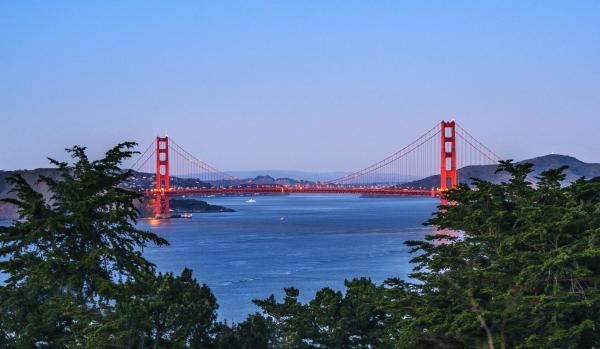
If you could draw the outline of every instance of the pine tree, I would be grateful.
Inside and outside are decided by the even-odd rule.
[[[138,213],[134,203],[141,198],[139,194],[123,189],[120,185],[132,174],[119,168],[120,163],[131,156],[134,143],[122,143],[109,150],[101,160],[89,161],[84,147],[76,146],[68,150],[75,161],[72,165],[50,159],[58,168],[60,179],[41,176],[38,182],[47,186],[52,196],[48,201],[18,174],[8,179],[17,198],[3,200],[17,206],[20,219],[11,226],[0,228],[0,270],[8,275],[7,285],[0,289],[2,340],[9,347],[31,347],[44,344],[54,348],[77,346],[85,342],[86,335],[103,321],[103,315],[113,307],[121,292],[125,281],[134,280],[141,274],[153,273],[154,266],[142,256],[143,248],[149,244],[164,245],[167,241],[150,232],[140,230],[134,227]]]
[[[420,269],[412,276],[419,280],[420,298],[425,302],[414,322],[418,331],[412,333],[424,344],[446,343],[452,346],[467,346],[485,348],[590,348],[600,346],[600,200],[600,177],[588,181],[581,179],[565,187],[561,186],[564,168],[545,171],[538,178],[537,189],[527,181],[532,165],[507,162],[500,163],[499,170],[509,172],[512,180],[499,184],[475,180],[475,189],[464,185],[448,194],[448,198],[453,204],[443,207],[429,223],[439,228],[460,232],[460,236],[433,235],[426,241],[414,241],[409,243],[420,255],[413,260]]]

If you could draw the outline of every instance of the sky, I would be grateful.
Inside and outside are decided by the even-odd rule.
[[[87,146],[93,158],[124,139],[138,142],[143,150],[156,136],[166,134],[196,156],[223,170],[281,169],[315,171],[349,171],[369,165],[404,146],[443,119],[456,119],[464,128],[504,158],[524,159],[553,152],[572,155],[588,162],[600,162],[600,1],[176,1],[4,1],[0,2],[0,126],[3,144],[0,151],[0,169],[22,169],[48,166],[47,156],[66,160],[64,149],[75,144]]]

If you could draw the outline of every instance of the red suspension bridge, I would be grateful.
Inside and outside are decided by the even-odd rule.
[[[196,157],[168,137],[156,137],[131,167],[135,171],[155,174],[155,187],[147,191],[143,195],[154,197],[156,217],[170,217],[169,197],[180,195],[221,195],[299,193],[355,194],[374,195],[419,196],[443,197],[443,192],[456,186],[459,182],[458,169],[468,166],[496,164],[501,158],[498,156],[459,125],[455,120],[440,122],[409,144],[386,158],[345,176],[333,180],[306,185],[276,185],[262,186],[236,177],[219,170]],[[198,180],[200,184],[195,186],[171,185],[176,179],[193,178]],[[439,182],[428,187],[423,186],[423,179],[439,175]]]

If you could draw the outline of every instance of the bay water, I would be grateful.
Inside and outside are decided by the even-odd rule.
[[[437,208],[440,199],[395,197],[381,198],[365,198],[355,195],[294,194],[285,196],[255,196],[253,202],[247,202],[250,197],[225,197],[201,198],[207,202],[232,208],[236,212],[226,213],[195,213],[191,219],[151,220],[140,220],[138,226],[156,233],[170,242],[170,246],[150,247],[144,250],[144,256],[157,265],[158,270],[179,273],[185,267],[191,268],[200,283],[206,283],[217,297],[219,319],[234,322],[243,321],[248,314],[259,310],[251,299],[263,299],[274,293],[280,300],[285,287],[294,286],[300,290],[300,299],[306,301],[312,298],[317,290],[324,287],[343,290],[344,280],[359,277],[368,277],[379,283],[392,276],[407,279],[413,267],[409,262],[412,257],[404,243],[407,240],[418,240],[433,232],[433,228],[422,225]]]

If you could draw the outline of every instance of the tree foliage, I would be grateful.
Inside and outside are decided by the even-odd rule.
[[[8,348],[25,348],[45,346],[53,348],[88,347],[131,347],[134,343],[144,347],[148,342],[162,348],[166,342],[172,343],[171,347],[204,346],[215,321],[216,300],[206,285],[200,286],[187,268],[179,277],[169,273],[156,275],[154,265],[142,256],[144,247],[150,244],[160,246],[168,242],[153,233],[137,229],[135,223],[138,216],[136,201],[140,198],[139,194],[123,189],[121,185],[132,174],[119,168],[122,161],[132,155],[133,143],[122,143],[109,150],[102,159],[93,161],[88,159],[85,148],[76,146],[68,150],[75,161],[70,164],[49,159],[58,168],[60,179],[41,176],[38,182],[48,187],[51,197],[46,199],[18,174],[7,178],[17,198],[3,200],[17,206],[20,219],[8,227],[0,227],[0,271],[9,275],[5,285],[0,287],[0,346]]]
[[[512,348],[591,348],[600,344],[600,177],[588,181],[582,179],[562,188],[563,168],[542,172],[535,189],[526,179],[531,170],[531,165],[501,162],[498,170],[511,174],[510,181],[498,185],[476,180],[476,188],[463,186],[449,193],[448,199],[456,204],[444,207],[430,223],[440,228],[463,232],[457,237],[447,237],[452,243],[440,243],[444,236],[431,236],[429,240],[409,243],[421,254],[414,259],[420,270],[413,276],[421,282],[421,296],[425,301],[445,302],[451,311],[439,306],[428,307],[443,321],[422,324],[431,338],[449,338],[465,346]]]

